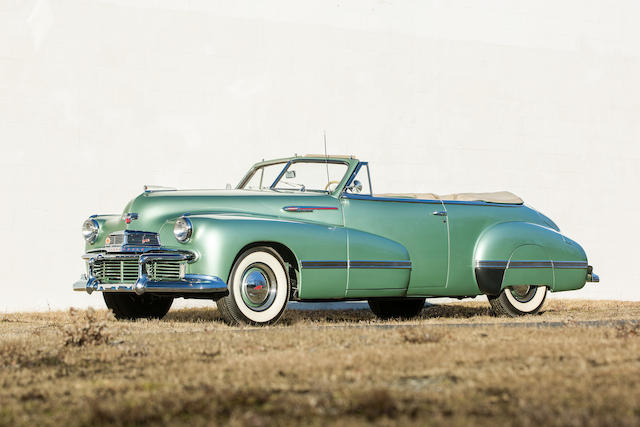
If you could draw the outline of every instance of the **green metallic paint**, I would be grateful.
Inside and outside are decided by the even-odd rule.
[[[464,205],[445,203],[449,228],[449,248],[451,255],[447,285],[438,295],[449,296],[456,296],[477,295],[479,291],[475,280],[474,263],[478,260],[494,260],[507,259],[512,251],[507,251],[505,255],[497,258],[491,258],[491,256],[498,256],[499,249],[508,243],[500,241],[501,236],[492,237],[489,230],[498,224],[505,222],[516,222],[522,224],[529,221],[536,222],[542,221],[535,211],[525,206],[519,205]],[[495,253],[484,253],[481,248],[485,246],[493,248]]]
[[[292,251],[297,260],[299,299],[332,299],[392,296],[471,296],[480,294],[474,272],[476,261],[503,260],[587,261],[584,250],[575,242],[562,235],[551,220],[531,208],[521,205],[478,204],[431,201],[405,202],[374,198],[365,200],[341,197],[341,191],[358,164],[358,159],[344,159],[350,168],[333,194],[236,190],[198,190],[145,192],[129,202],[121,216],[95,216],[100,226],[96,242],[86,245],[86,251],[103,249],[107,235],[119,230],[157,231],[163,248],[193,251],[198,257],[187,266],[187,273],[213,275],[228,280],[235,259],[245,247],[259,243],[284,245]],[[554,292],[581,288],[586,282],[586,269],[530,268],[515,269],[507,268],[501,287],[523,284],[545,284]],[[301,268],[301,261],[411,261],[411,269]],[[175,219],[185,214],[189,215],[194,227],[193,236],[185,243],[179,243],[172,234]],[[285,212],[284,206],[322,206],[336,209],[308,212]],[[139,218],[126,225],[122,215],[136,212]],[[296,160],[291,158],[256,164],[246,176],[261,165]],[[436,211],[446,211],[447,216],[432,215]]]
[[[408,285],[408,292],[412,294],[414,289],[427,288],[442,288],[446,285],[448,257],[447,224],[443,222],[442,217],[432,215],[433,211],[443,209],[441,204],[436,205],[420,203],[406,203],[375,200],[343,199],[345,223],[349,230],[349,258],[355,260],[376,259],[368,247],[368,242],[359,242],[359,234],[351,233],[351,230],[358,230],[379,236],[404,247],[412,264],[411,276]],[[363,288],[362,281],[372,279],[379,272],[373,269],[365,272],[356,272],[358,281],[354,287]],[[407,283],[388,283],[386,288],[406,287]]]
[[[486,229],[478,241],[474,256],[475,260],[508,260],[569,261],[587,261],[586,254],[582,248],[565,237],[557,231],[543,224],[538,224],[530,222],[502,222]],[[555,291],[579,289],[584,286],[586,279],[586,269],[567,270],[555,268],[531,268],[515,269],[507,268],[502,285],[502,289],[509,286],[524,284],[543,284],[549,286],[550,290]]]
[[[545,285],[553,290],[554,284],[554,276],[552,267],[546,268],[510,268],[506,269],[502,283],[502,288],[510,286],[526,284],[541,285]],[[531,260],[544,261],[551,261],[544,248],[544,246],[532,244],[527,244],[518,247],[514,250],[507,261],[527,261]],[[536,280],[535,283],[530,280]]]
[[[194,230],[191,240],[185,244],[174,243],[165,246],[169,248],[194,251],[198,256],[198,260],[188,266],[191,274],[210,274],[214,270],[218,276],[228,280],[235,258],[246,246],[259,242],[275,242],[288,247],[297,257],[298,265],[293,266],[300,270],[300,254],[304,255],[304,259],[327,260],[338,259],[343,260],[347,259],[346,248],[346,231],[344,227],[278,218],[266,218],[249,214],[221,214],[196,215],[190,216]],[[347,269],[326,269],[321,270],[301,269],[299,284],[301,298],[344,298],[347,280]],[[170,240],[173,236],[173,221],[168,221],[160,230],[161,243]]]
[[[391,239],[351,228],[347,228],[349,259],[353,261],[362,260],[411,261],[407,248]],[[356,291],[367,290],[400,289],[404,292],[407,288],[410,278],[415,273],[407,269],[354,269],[349,269],[349,277],[347,293],[352,294]],[[354,213],[350,211],[350,216]]]

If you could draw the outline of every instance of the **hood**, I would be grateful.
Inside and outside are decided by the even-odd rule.
[[[173,190],[148,192],[143,193],[127,204],[121,218],[123,228],[140,231],[158,231],[166,221],[187,214],[218,213],[248,213],[276,217],[281,216],[283,206],[295,204],[304,204],[317,205],[332,197],[328,195],[315,193],[298,193],[267,191],[230,190]],[[126,224],[124,220],[128,214],[137,214],[137,218]]]

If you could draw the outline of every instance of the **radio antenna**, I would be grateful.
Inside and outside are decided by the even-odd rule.
[[[327,176],[327,182],[329,183],[330,181],[328,165],[327,143],[326,136],[326,132],[324,129],[323,132],[324,146],[325,160]]]

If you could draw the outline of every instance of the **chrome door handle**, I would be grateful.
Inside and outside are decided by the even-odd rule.
[[[445,211],[435,211],[434,210],[433,215],[440,216],[447,216],[447,212]]]

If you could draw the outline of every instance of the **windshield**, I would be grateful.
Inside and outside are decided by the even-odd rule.
[[[348,163],[334,160],[299,160],[288,163],[282,163],[267,165],[256,168],[252,174],[240,188],[251,190],[268,190],[301,191],[329,193],[334,191],[341,181],[348,170]]]
[[[248,190],[265,190],[269,189],[281,172],[287,163],[283,162],[264,166],[257,168],[249,179],[241,188]]]

